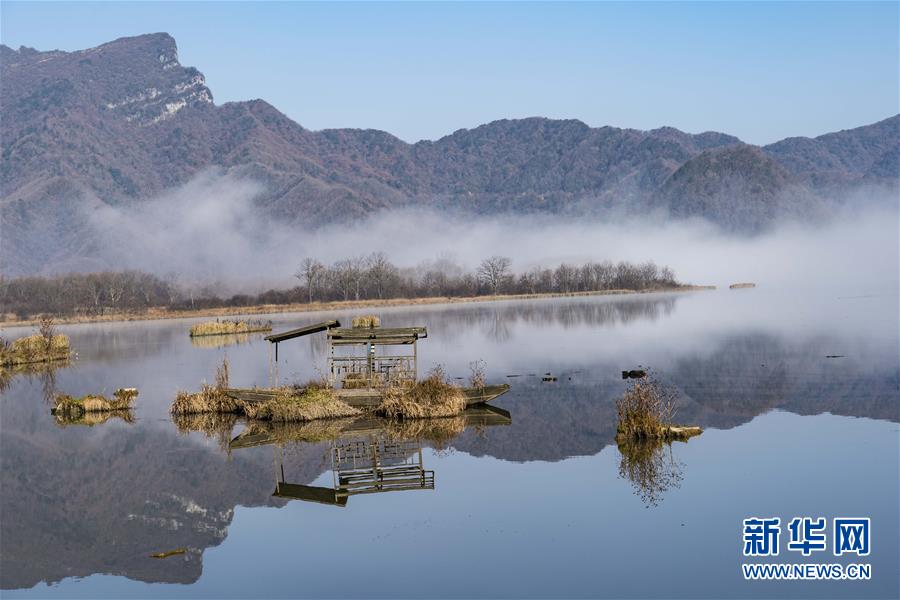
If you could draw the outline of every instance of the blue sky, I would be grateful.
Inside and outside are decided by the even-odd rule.
[[[262,97],[307,128],[362,127],[384,129],[408,141],[431,139],[496,119],[535,116],[577,118],[593,126],[609,125],[645,129],[669,125],[691,132],[719,129],[760,145],[793,135],[814,135],[870,123],[900,112],[900,3],[531,3],[128,3],[29,3],[0,1],[0,36],[6,45],[75,51],[124,36],[165,30],[177,39],[181,63],[203,71],[217,103]]]

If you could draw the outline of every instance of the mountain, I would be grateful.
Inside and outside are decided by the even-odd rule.
[[[679,217],[704,217],[732,230],[751,231],[763,228],[779,215],[797,213],[797,207],[817,206],[861,184],[897,186],[900,115],[873,125],[814,138],[793,138],[759,149],[723,133],[688,134],[669,127],[648,131],[608,127],[592,128],[579,121],[536,118],[497,121],[435,140],[409,144],[383,131],[355,129],[308,131],[262,100],[216,104],[201,72],[179,64],[175,40],[165,33],[121,39],[76,53],[0,47],[2,161],[0,165],[0,248],[6,275],[42,271],[61,256],[91,257],[93,243],[86,231],[86,215],[105,204],[128,208],[185,183],[210,167],[259,181],[265,189],[255,200],[261,213],[285,223],[310,225],[359,219],[382,209],[423,206],[482,214],[522,213],[615,215],[663,209]]]

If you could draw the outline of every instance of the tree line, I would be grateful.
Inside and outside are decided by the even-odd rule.
[[[679,285],[672,270],[651,262],[639,263],[602,261],[579,264],[562,263],[554,267],[536,267],[516,273],[510,257],[494,256],[484,259],[475,270],[467,270],[448,258],[429,261],[412,268],[399,268],[381,252],[368,255],[342,259],[327,265],[311,257],[302,259],[294,275],[298,285],[284,289],[272,289],[256,294],[226,294],[209,286],[199,286],[139,271],[112,271],[42,277],[0,278],[0,301],[2,313],[27,318],[42,314],[66,316],[112,313],[139,313],[151,308],[165,308],[176,310],[358,300],[435,297],[471,297],[483,295],[513,294],[572,293],[620,289],[643,290],[672,288]]]

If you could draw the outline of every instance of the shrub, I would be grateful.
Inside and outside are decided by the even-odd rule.
[[[632,380],[631,386],[617,403],[618,422],[617,436],[633,439],[650,439],[666,437],[676,407],[677,393],[673,388],[663,386],[650,374],[647,378]]]

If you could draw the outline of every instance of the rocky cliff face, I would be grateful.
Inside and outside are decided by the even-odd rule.
[[[610,127],[592,128],[579,121],[537,118],[497,121],[436,140],[409,144],[381,131],[346,129],[313,132],[305,129],[262,100],[215,105],[202,73],[179,63],[174,38],[161,33],[125,38],[76,53],[0,47],[2,73],[0,190],[2,270],[5,274],[37,273],[64,255],[75,268],[92,268],[91,241],[83,234],[84,215],[105,204],[127,208],[184,183],[203,170],[213,168],[252,178],[264,186],[256,201],[261,213],[285,223],[308,224],[357,220],[382,208],[424,206],[485,214],[518,213],[614,215],[660,209],[681,217],[704,217],[730,229],[749,231],[765,228],[776,217],[797,208],[797,197],[810,206],[863,184],[896,186],[898,175],[898,116],[869,126],[814,138],[792,138],[758,150],[722,133],[689,134],[670,128],[642,131]]]

